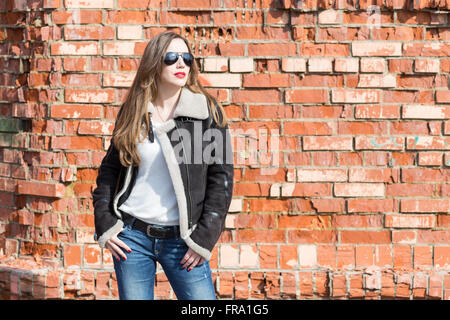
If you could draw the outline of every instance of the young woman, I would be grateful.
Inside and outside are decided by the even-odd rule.
[[[101,247],[109,249],[114,257],[114,265],[120,299],[154,299],[156,262],[160,263],[178,299],[216,299],[209,263],[212,251],[221,234],[232,197],[233,181],[233,155],[226,116],[222,107],[202,86],[198,80],[199,70],[186,39],[172,32],[163,32],[152,39],[146,47],[134,79],[127,96],[118,113],[109,148],[98,170],[97,186],[93,192],[95,223],[95,238]]]

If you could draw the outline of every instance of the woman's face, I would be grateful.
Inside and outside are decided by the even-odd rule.
[[[183,87],[186,83],[189,75],[190,67],[185,64],[182,57],[179,55],[177,62],[171,65],[167,65],[163,62],[162,70],[160,78],[161,85],[166,86],[176,86]],[[182,39],[173,39],[164,54],[164,57],[167,52],[185,53],[189,53],[188,48],[185,43]],[[184,73],[184,76],[181,74]]]

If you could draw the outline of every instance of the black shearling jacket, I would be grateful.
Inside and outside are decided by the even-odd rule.
[[[211,256],[211,252],[221,235],[232,197],[234,169],[233,162],[233,154],[228,126],[222,128],[217,125],[211,115],[206,97],[202,94],[194,92],[183,86],[179,101],[175,109],[173,118],[165,122],[162,126],[154,128],[150,126],[148,137],[151,142],[154,134],[158,137],[169,171],[175,191],[179,211],[180,235],[188,246],[208,261]],[[118,151],[111,140],[108,150],[100,165],[96,182],[97,186],[92,192],[94,208],[95,226],[94,238],[102,248],[110,237],[119,233],[123,230],[122,212],[118,209],[131,193],[136,180],[139,166],[133,166],[125,167],[120,164]],[[150,101],[148,107],[148,112],[153,113],[155,109]]]

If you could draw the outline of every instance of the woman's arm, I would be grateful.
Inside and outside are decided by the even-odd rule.
[[[196,228],[192,233],[190,237],[195,243],[195,244],[208,251],[202,250],[195,250],[195,246],[191,247],[209,261],[211,253],[223,230],[227,213],[232,200],[234,171],[233,156],[233,152],[231,144],[231,138],[228,125],[224,127],[219,127],[214,120],[210,127],[219,131],[222,142],[217,145],[224,147],[222,153],[216,152],[213,155],[214,162],[208,165],[207,173],[206,188],[203,211]]]
[[[112,205],[112,201],[114,197],[120,171],[121,167],[118,150],[114,146],[112,139],[110,145],[106,154],[102,161],[98,171],[98,175],[96,181],[97,187],[92,191],[94,209],[95,227],[95,231],[94,238],[102,248],[105,247],[106,241],[114,235],[118,234],[123,228],[123,222],[114,213]]]

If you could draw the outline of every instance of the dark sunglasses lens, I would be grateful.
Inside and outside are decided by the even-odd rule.
[[[193,56],[189,53],[183,53],[183,58],[184,62],[187,66],[191,66],[193,61]]]
[[[170,65],[174,64],[178,60],[178,56],[177,54],[173,52],[170,52],[166,54],[164,61],[166,65]],[[184,63],[188,66],[190,66],[192,65],[193,57],[190,53],[183,53],[182,55]]]

